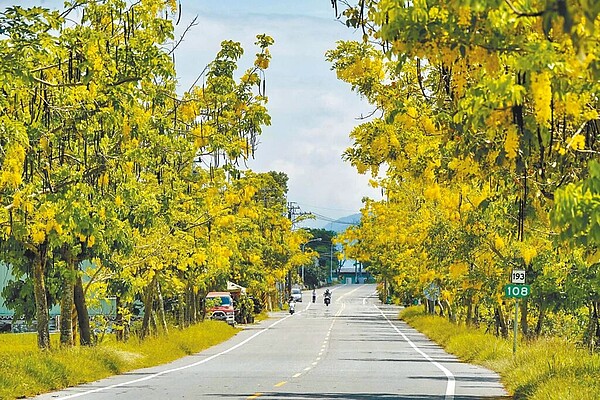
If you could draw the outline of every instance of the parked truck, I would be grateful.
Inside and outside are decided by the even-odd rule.
[[[229,292],[209,292],[206,297],[207,314],[211,319],[224,321],[233,326],[235,325],[235,314],[233,298]]]

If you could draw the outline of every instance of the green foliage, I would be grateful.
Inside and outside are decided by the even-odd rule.
[[[335,242],[336,232],[323,229],[311,229],[307,230],[312,238],[310,242],[306,243],[305,248],[306,251],[310,250],[315,252],[317,261],[316,265],[313,259],[304,266],[304,285],[307,287],[317,287],[324,282],[328,282],[331,275],[337,276],[338,262],[338,258],[339,252],[337,251]]]
[[[6,285],[0,294],[4,300],[5,303],[8,308],[13,310],[16,315],[22,316],[23,319],[30,321],[35,318],[35,304],[33,300],[33,283],[29,280],[25,281],[19,280],[14,281],[10,280]]]
[[[589,173],[586,179],[577,183],[571,183],[565,187],[557,190],[555,198],[555,206],[552,215],[554,224],[560,229],[561,237],[565,240],[576,245],[585,246],[595,249],[600,245],[600,201],[600,162],[597,160],[591,160],[588,164],[588,169]]]

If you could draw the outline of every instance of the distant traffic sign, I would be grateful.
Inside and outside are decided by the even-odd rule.
[[[426,299],[432,301],[436,301],[439,299],[440,295],[440,287],[435,283],[431,283],[430,285],[423,290]]]
[[[530,285],[512,284],[508,284],[504,286],[504,293],[506,297],[511,298],[518,298],[516,299],[527,297],[530,295],[531,290]]]

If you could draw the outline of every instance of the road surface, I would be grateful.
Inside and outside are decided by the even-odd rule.
[[[334,288],[331,306],[323,305],[321,289],[316,303],[310,303],[310,292],[304,294],[304,303],[297,303],[294,316],[284,312],[275,313],[273,318],[247,327],[232,339],[195,355],[161,366],[139,370],[58,392],[41,395],[38,399],[208,399],[341,399],[357,400],[380,399],[425,400],[464,400],[509,398],[499,382],[498,376],[489,370],[460,362],[424,336],[397,319],[399,307],[381,304],[376,297],[374,285],[342,285]]]

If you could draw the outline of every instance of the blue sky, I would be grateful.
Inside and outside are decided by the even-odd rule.
[[[241,64],[240,73],[252,62],[256,50],[253,44],[257,34],[265,33],[273,37],[276,43],[271,47],[272,59],[266,78],[269,113],[273,124],[263,130],[255,158],[247,164],[258,173],[272,170],[285,172],[289,177],[289,201],[297,202],[304,211],[337,218],[358,212],[363,197],[379,198],[379,191],[368,186],[368,178],[357,174],[354,168],[341,160],[341,154],[351,143],[348,134],[358,122],[356,118],[370,113],[372,108],[351,91],[348,85],[337,80],[324,58],[324,53],[335,46],[335,41],[360,37],[360,34],[349,29],[336,20],[329,0],[181,0],[183,13],[177,31],[179,35],[194,17],[198,16],[197,25],[191,29],[176,53],[176,61],[181,91],[185,91],[220,48],[220,42],[224,40],[240,41],[245,50],[245,56]],[[0,0],[0,9],[12,4],[61,7],[62,2],[53,0],[31,0],[16,2]]]

